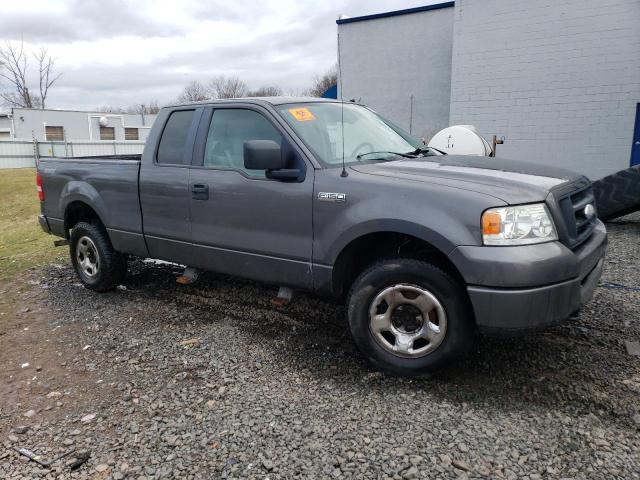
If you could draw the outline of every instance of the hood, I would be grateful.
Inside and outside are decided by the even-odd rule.
[[[458,155],[444,155],[422,157],[411,159],[402,158],[394,161],[357,165],[352,165],[352,169],[361,173],[436,184],[472,191],[492,196],[509,204],[526,203],[544,201],[551,190],[563,184],[575,181],[584,177],[576,173],[555,167],[499,158]]]

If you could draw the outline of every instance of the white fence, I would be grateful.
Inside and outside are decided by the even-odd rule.
[[[126,142],[100,141],[88,142],[90,141],[46,142],[40,142],[33,140],[17,140],[0,141],[0,169],[34,167],[37,158],[45,156],[64,157],[76,157],[106,155],[141,154],[144,148],[145,142],[130,141]]]
[[[14,168],[31,167],[35,166],[36,144],[32,141],[13,140],[11,141],[0,141],[0,169],[5,168]]]

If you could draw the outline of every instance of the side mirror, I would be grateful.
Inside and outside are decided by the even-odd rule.
[[[279,170],[285,168],[285,160],[283,157],[280,145],[272,140],[250,140],[243,143],[244,150],[243,154],[245,168],[252,170]]]
[[[286,182],[299,182],[304,180],[304,171],[299,168],[286,168],[287,160],[287,155],[284,155],[280,146],[277,142],[270,140],[253,140],[244,142],[243,148],[244,162],[245,169],[258,170],[265,170],[265,174],[266,178]]]

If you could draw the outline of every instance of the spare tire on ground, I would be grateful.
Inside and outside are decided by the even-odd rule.
[[[615,173],[593,182],[593,188],[597,206],[598,216],[601,220],[606,221],[640,210],[640,164]]]

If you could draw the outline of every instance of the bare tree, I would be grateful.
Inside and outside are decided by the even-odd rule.
[[[136,114],[157,114],[161,108],[158,105],[158,100],[153,100],[155,101],[145,102],[127,107],[126,110],[127,113]]]
[[[247,94],[248,97],[261,97],[278,96],[282,96],[283,92],[281,88],[276,86],[263,86],[253,91],[249,91]]]
[[[160,110],[157,99],[149,102],[145,102],[124,107],[120,106],[104,105],[97,107],[94,111],[103,113],[132,114],[157,114]]]
[[[310,96],[321,97],[324,92],[331,87],[337,84],[337,65],[334,64],[327,72],[320,76],[316,75],[313,80],[313,85],[306,93]]]
[[[242,80],[237,77],[231,77],[219,76],[213,78],[208,85],[209,92],[213,98],[223,99],[228,98],[236,98],[246,96],[248,90],[246,85]]]
[[[249,91],[248,87],[244,81],[237,77],[218,76],[213,78],[205,85],[198,81],[193,81],[186,85],[177,100],[182,103],[186,103],[214,99],[221,99],[236,98],[248,96],[252,97],[267,96],[279,96],[283,95],[282,89],[276,86],[263,86],[253,91]]]
[[[39,51],[34,54],[39,68],[39,79],[40,101],[40,108],[44,109],[47,96],[50,87],[61,77],[62,73],[56,75],[54,72],[54,61],[50,55],[49,57],[47,48],[41,47]]]
[[[121,107],[114,106],[108,105],[103,105],[96,108],[95,109],[96,112],[105,113],[127,113],[125,108]]]
[[[48,55],[48,50],[43,47],[34,56],[38,64],[39,76],[39,94],[34,95],[30,92],[27,81],[28,55],[24,48],[22,40],[19,45],[7,42],[0,49],[0,77],[9,83],[9,91],[0,92],[0,99],[6,104],[13,107],[34,108],[44,108],[49,89],[59,79],[62,74],[54,74],[54,59]]]
[[[198,81],[194,80],[185,86],[181,94],[178,96],[177,101],[181,103],[197,102],[198,101],[208,100],[212,98],[207,88]]]
[[[27,63],[27,55],[25,54],[22,41],[18,47],[7,41],[5,46],[0,48],[0,65],[1,69],[0,76],[10,83],[12,91],[4,92],[0,93],[0,97],[6,104],[16,107],[33,108],[33,102],[29,92],[26,79]]]
[[[150,114],[158,114],[161,108],[158,103],[158,100],[153,100],[148,102],[145,106],[146,111],[143,113]]]

